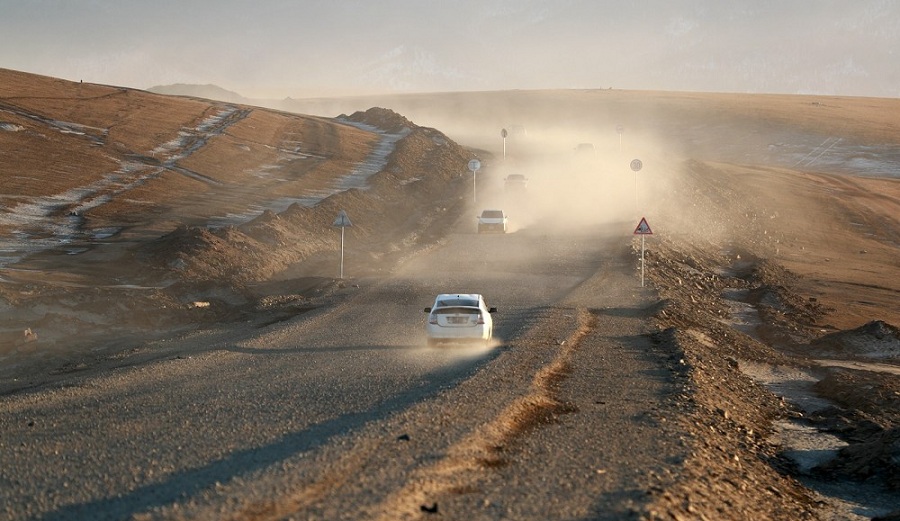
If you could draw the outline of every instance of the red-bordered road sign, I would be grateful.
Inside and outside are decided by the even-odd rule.
[[[650,228],[648,223],[643,216],[640,221],[633,234],[638,235],[652,235],[653,233]]]

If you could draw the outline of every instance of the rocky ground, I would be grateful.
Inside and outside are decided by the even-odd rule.
[[[647,262],[651,280],[665,301],[655,317],[661,329],[657,341],[670,345],[681,357],[673,361],[673,370],[682,369],[685,391],[675,399],[685,412],[683,427],[692,434],[696,446],[692,459],[686,462],[684,478],[672,489],[660,491],[656,501],[660,519],[782,518],[817,519],[816,505],[821,499],[804,488],[797,480],[802,477],[796,464],[782,454],[784,448],[772,443],[773,420],[789,418],[804,422],[819,431],[833,433],[850,443],[836,458],[808,472],[826,480],[860,480],[897,491],[897,402],[900,390],[896,376],[839,368],[815,368],[822,379],[814,385],[818,395],[836,404],[809,416],[788,398],[776,395],[741,369],[747,360],[782,367],[815,367],[806,356],[780,350],[734,328],[731,307],[722,293],[736,288],[770,293],[769,306],[778,306],[782,319],[761,325],[768,335],[795,336],[798,331],[815,327],[814,319],[822,317],[807,307],[794,308],[790,302],[803,302],[792,275],[781,269],[766,269],[766,261],[742,262],[734,256],[721,255],[712,245],[688,248],[666,241],[651,250]],[[884,342],[896,346],[900,337],[896,328],[877,321],[842,335],[853,340]]]
[[[898,406],[900,402],[900,384],[894,364],[880,372],[825,365],[821,358],[896,363],[900,349],[900,330],[878,316],[896,321],[896,313],[889,306],[855,329],[835,331],[832,321],[841,319],[847,305],[872,293],[866,289],[850,289],[830,307],[821,302],[815,273],[791,271],[784,266],[789,230],[770,217],[776,209],[788,207],[783,199],[796,200],[791,179],[772,176],[782,195],[757,206],[752,185],[728,173],[728,167],[702,166],[717,169],[721,184],[715,196],[695,207],[687,221],[702,218],[733,231],[729,239],[712,241],[687,232],[652,240],[647,255],[647,273],[663,302],[655,316],[660,331],[658,341],[672,345],[680,356],[673,364],[682,370],[685,392],[675,399],[685,409],[684,428],[692,433],[696,448],[686,465],[684,477],[673,489],[661,490],[656,499],[660,519],[776,518],[780,519],[853,518],[851,512],[825,513],[816,509],[829,502],[804,488],[799,482],[810,476],[831,483],[852,481],[883,489],[888,499],[898,491]],[[784,455],[785,447],[773,444],[774,420],[792,419],[821,433],[831,433],[848,444],[832,459],[809,469]],[[746,367],[757,365],[797,369],[815,374],[814,392],[832,405],[808,413],[789,393],[774,394]],[[900,514],[896,500],[881,501],[879,519],[896,519]],[[835,253],[831,247],[806,243],[792,247]],[[830,215],[842,215],[841,202]],[[668,214],[676,222],[686,215]],[[848,226],[832,220],[835,228]]]

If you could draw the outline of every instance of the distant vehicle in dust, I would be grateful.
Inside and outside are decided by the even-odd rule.
[[[594,154],[595,149],[593,143],[580,143],[576,145],[575,150],[576,154],[583,155],[590,155]]]
[[[521,174],[509,174],[504,180],[504,187],[506,191],[511,192],[523,191],[527,189],[528,183],[527,177]]]
[[[481,215],[477,217],[478,221],[477,228],[478,233],[494,232],[497,233],[506,233],[508,229],[508,217],[503,210],[487,209],[482,211]]]
[[[514,124],[509,127],[509,136],[519,136],[523,137],[528,135],[525,127],[520,124]]]

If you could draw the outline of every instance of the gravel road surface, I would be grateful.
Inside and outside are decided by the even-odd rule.
[[[165,342],[171,357],[148,363],[123,364],[113,372],[79,376],[52,385],[3,397],[0,418],[6,461],[0,470],[5,518],[14,519],[417,519],[439,514],[476,519],[618,518],[639,508],[653,482],[668,479],[668,465],[680,458],[680,440],[666,437],[666,397],[673,386],[648,334],[643,308],[652,303],[638,285],[629,229],[588,229],[562,236],[532,228],[505,235],[478,236],[467,221],[435,248],[411,258],[388,277],[352,280],[331,303],[288,321],[257,329],[240,325]],[[423,310],[438,292],[480,292],[495,307],[495,344],[489,347],[424,347]]]

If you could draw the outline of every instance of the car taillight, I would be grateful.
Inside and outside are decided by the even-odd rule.
[[[485,323],[484,319],[482,314],[479,314],[477,319],[476,324],[478,324],[480,325]]]
[[[429,324],[437,325],[438,324],[438,320],[436,315],[430,315],[429,318]]]

